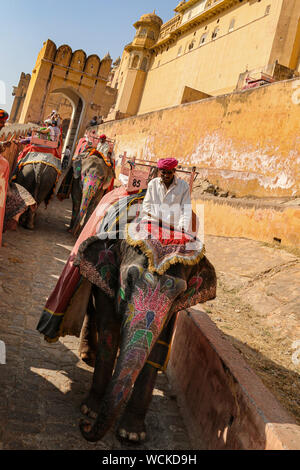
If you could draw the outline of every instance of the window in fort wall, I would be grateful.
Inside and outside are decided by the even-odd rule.
[[[219,32],[220,28],[218,27],[216,27],[213,32],[211,38],[213,40],[216,38]]]
[[[229,27],[228,32],[232,32],[234,30],[235,24],[235,19],[233,18],[230,23]]]
[[[147,69],[148,61],[146,57],[145,58],[144,57],[141,65],[141,69],[142,71],[146,71]]]
[[[199,46],[203,45],[206,41],[206,39],[208,34],[207,32],[203,34],[200,39]]]
[[[194,40],[190,42],[188,46],[188,50],[192,50],[194,48],[195,40]]]
[[[271,5],[269,5],[266,7],[265,14],[266,15],[268,15],[270,13]]]
[[[181,55],[182,51],[182,46],[180,46],[177,53],[177,57]]]
[[[147,30],[148,29],[144,28],[142,29],[138,32],[138,36],[141,37],[145,37],[147,34]]]
[[[137,68],[139,60],[139,56],[137,55],[136,54],[133,58],[131,66],[133,68]]]

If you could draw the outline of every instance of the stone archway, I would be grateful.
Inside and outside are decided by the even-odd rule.
[[[68,45],[63,45],[57,48],[51,40],[46,40],[38,56],[29,84],[19,120],[20,123],[41,123],[45,117],[50,115],[51,111],[60,107],[63,111],[61,115],[62,119],[70,119],[70,124],[64,144],[74,148],[77,139],[83,135],[90,121],[95,114],[105,117],[116,100],[117,90],[107,86],[108,78],[111,72],[112,58],[107,54],[102,60],[94,54],[87,57],[86,53],[82,50],[73,51]]]
[[[72,153],[75,149],[75,146],[79,131],[83,118],[85,110],[85,102],[82,96],[76,91],[70,87],[64,88],[58,88],[51,91],[49,95],[60,94],[69,101],[72,107],[72,113],[69,124],[64,143],[63,152],[68,144]]]
[[[69,127],[71,119],[67,118],[68,119],[63,119],[62,122],[61,126],[62,128],[62,132],[63,140],[65,140]]]

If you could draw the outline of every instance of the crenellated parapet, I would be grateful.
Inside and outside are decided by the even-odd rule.
[[[47,61],[53,64],[69,70],[86,75],[99,78],[103,80],[107,80],[111,67],[112,59],[106,55],[101,61],[99,56],[95,54],[89,56],[82,50],[76,50],[73,52],[70,46],[66,44],[57,47],[54,42],[49,39],[44,44],[38,56],[34,71],[39,67],[42,61]]]

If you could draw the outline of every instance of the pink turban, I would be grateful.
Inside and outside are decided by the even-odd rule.
[[[100,139],[106,139],[106,135],[105,134],[101,134],[103,135],[100,135]]]
[[[7,120],[9,116],[7,112],[5,110],[1,109],[0,110],[0,119],[2,122]]]
[[[157,164],[158,169],[162,169],[171,170],[177,167],[178,163],[178,161],[174,158],[168,158],[164,159],[160,159]]]

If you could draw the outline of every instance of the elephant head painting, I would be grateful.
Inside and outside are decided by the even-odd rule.
[[[105,158],[95,149],[88,148],[75,158],[73,169],[73,178],[71,195],[73,204],[72,213],[72,217],[70,225],[70,231],[76,236],[86,223],[106,191],[111,185],[114,179],[114,170],[112,162],[109,158]]]
[[[162,246],[160,239],[135,238],[132,233],[139,233],[140,222],[129,219],[123,233],[119,223],[125,213],[136,214],[146,191],[129,196],[124,188],[119,188],[105,195],[99,206],[103,207],[102,216],[97,208],[82,232],[57,285],[47,302],[37,328],[50,343],[67,334],[80,335],[80,356],[95,368],[90,392],[81,405],[81,412],[86,416],[80,424],[81,434],[89,441],[99,441],[121,416],[117,432],[118,438],[141,443],[146,437],[145,418],[151,399],[158,370],[166,367],[177,312],[196,304],[214,298],[216,294],[216,275],[213,267],[204,255],[204,247],[201,242],[188,253],[181,244]],[[111,210],[118,203],[117,215],[111,216]],[[59,299],[58,292],[64,292],[64,298]]]

